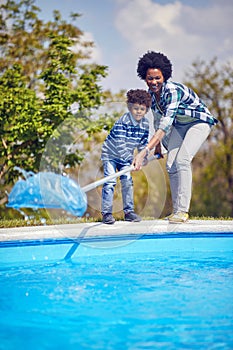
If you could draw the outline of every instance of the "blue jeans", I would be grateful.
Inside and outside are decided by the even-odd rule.
[[[132,178],[130,172],[120,176],[121,184],[121,188],[123,204],[123,210],[125,214],[129,213],[134,211],[133,192],[133,183]],[[102,192],[102,215],[109,213],[112,213],[113,206],[113,202],[114,190],[116,183],[116,179],[107,182],[103,185]],[[128,166],[118,163],[117,160],[111,160],[107,161],[103,161],[104,177],[114,174],[118,169],[118,171],[122,170]]]

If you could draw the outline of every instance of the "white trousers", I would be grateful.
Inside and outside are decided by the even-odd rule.
[[[188,213],[190,206],[192,191],[192,169],[191,162],[203,143],[207,138],[211,130],[211,125],[205,122],[195,121],[196,122],[184,124],[176,123],[172,128],[168,143],[168,153],[166,166],[169,176],[173,207],[173,212],[182,211]]]

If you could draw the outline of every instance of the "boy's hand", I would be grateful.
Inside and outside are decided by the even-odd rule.
[[[143,162],[146,156],[146,149],[144,149],[136,155],[133,161],[132,165],[134,166],[134,170],[136,170],[136,171],[141,169],[143,164]]]

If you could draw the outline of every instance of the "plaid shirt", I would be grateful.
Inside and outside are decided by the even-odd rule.
[[[214,125],[218,122],[212,115],[209,111],[206,106],[203,102],[193,90],[182,84],[173,82],[171,81],[164,82],[159,103],[159,105],[156,101],[154,93],[149,90],[152,97],[152,107],[151,107],[155,120],[155,129],[161,129],[167,133],[170,129],[177,115],[180,117],[184,116],[198,119],[208,123]]]
[[[121,164],[131,164],[133,159],[134,150],[137,148],[139,152],[146,146],[148,142],[149,130],[149,123],[148,119],[144,117],[138,122],[133,118],[129,112],[127,112],[115,123],[106,139],[103,144],[102,149],[101,160],[117,160]]]

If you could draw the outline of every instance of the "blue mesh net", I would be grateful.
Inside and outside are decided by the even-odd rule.
[[[87,208],[87,199],[85,194],[75,181],[66,176],[61,175],[50,172],[40,172],[36,174],[32,172],[27,172],[18,168],[23,174],[25,179],[19,179],[13,187],[8,197],[7,207],[11,207],[15,209],[26,208],[30,208],[35,209],[44,208],[63,209],[75,216],[82,216],[85,212]]]

